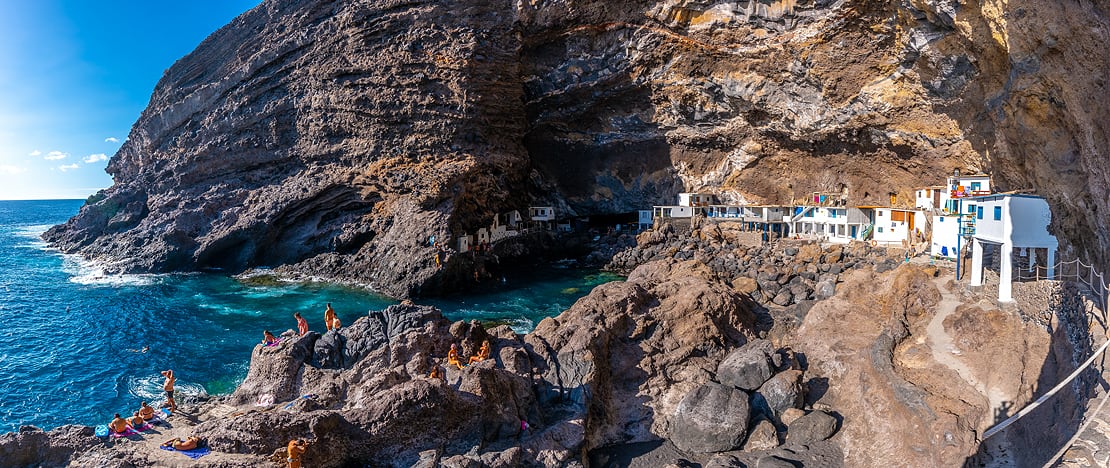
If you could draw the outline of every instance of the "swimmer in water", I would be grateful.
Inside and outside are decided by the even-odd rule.
[[[136,353],[147,353],[149,350],[149,346],[145,346],[141,349],[128,349],[128,351]]]

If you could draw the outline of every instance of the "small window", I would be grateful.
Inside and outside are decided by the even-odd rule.
[[[1002,207],[998,206],[994,208],[994,220],[1001,220],[1002,218]]]
[[[981,183],[979,182],[972,182],[970,185],[970,190],[973,191],[980,191],[981,187]]]
[[[939,217],[939,222],[943,222],[945,221],[945,217]]]
[[[878,227],[877,230],[878,233],[882,233],[884,232],[883,229],[885,228],[881,227]]]
[[[982,206],[979,206],[975,209],[977,209],[976,214],[976,218],[979,219],[983,219],[984,211]]]
[[[968,207],[968,214],[974,214],[976,211],[976,205],[974,204],[969,204]]]

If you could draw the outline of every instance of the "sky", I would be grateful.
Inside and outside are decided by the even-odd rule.
[[[199,0],[177,1],[143,0],[0,0],[0,199],[83,199],[113,183],[105,171],[108,159],[120,148],[164,71],[178,59],[190,52],[206,37],[261,0]]]

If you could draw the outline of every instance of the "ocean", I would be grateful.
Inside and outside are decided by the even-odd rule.
[[[39,237],[49,227],[63,222],[78,212],[83,200],[57,200],[49,201],[0,201],[0,432],[14,431],[24,424],[48,429],[67,424],[94,425],[108,422],[114,413],[130,413],[138,409],[140,400],[155,401],[161,398],[161,371],[172,368],[177,375],[179,396],[230,394],[247,373],[251,352],[265,328],[276,334],[295,327],[294,312],[302,312],[313,330],[322,331],[324,304],[330,301],[344,323],[350,323],[370,310],[379,310],[396,302],[362,290],[328,284],[246,281],[213,274],[107,275],[92,264],[49,248]],[[437,306],[452,320],[476,319],[509,323],[519,332],[529,331],[542,318],[558,314],[597,285],[619,278],[614,275],[554,266],[508,280],[499,290],[482,294],[416,302]]]

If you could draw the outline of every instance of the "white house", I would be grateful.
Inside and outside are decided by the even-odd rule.
[[[653,206],[653,216],[659,218],[689,218],[693,217],[694,209],[693,207],[683,206]]]
[[[795,207],[792,226],[794,234],[802,237],[819,239],[834,243],[846,244],[854,239],[862,239],[864,232],[864,227],[871,222],[869,214],[864,209],[852,207],[808,206]]]
[[[1058,242],[1054,236],[1048,232],[1047,228],[1051,220],[1051,213],[1046,200],[1038,196],[1008,193],[964,199],[964,203],[974,203],[974,224],[971,286],[983,285],[984,255],[987,249],[998,253],[1000,283],[999,288],[999,301],[1006,302],[1012,301],[1013,262],[1015,257],[1026,256],[1031,267],[1038,262],[1039,253],[1044,253],[1043,257],[1049,278],[1054,276],[1053,268]]]
[[[943,206],[941,199],[942,194],[945,190],[945,186],[928,186],[926,187],[919,187],[914,189],[915,195],[915,207],[924,210],[931,210],[939,208]]]
[[[794,208],[793,206],[768,205],[749,205],[743,207],[742,217],[741,219],[749,230],[758,230],[775,234],[785,237],[791,234],[790,226],[791,218]]]
[[[982,174],[968,175],[960,175],[956,174],[947,178],[945,190],[940,192],[939,204],[935,207],[944,209],[955,214],[955,199],[978,196],[989,195],[991,192],[990,176]]]
[[[976,212],[977,202],[972,198],[958,198],[950,200],[948,208],[939,213],[932,215],[931,232],[931,256],[938,257],[956,259],[958,251],[963,249],[970,242],[968,232],[973,231],[974,225],[974,220],[969,218]],[[962,230],[964,234],[960,234]]]
[[[910,209],[883,207],[867,207],[874,209],[873,240],[880,244],[889,245],[896,244],[901,245],[903,241],[914,242],[913,235],[924,229],[925,223],[925,217],[924,212]]]
[[[709,193],[699,193],[685,192],[678,195],[678,205],[684,207],[702,207],[710,205],[715,198],[713,194]]]
[[[539,207],[529,207],[530,220],[534,221],[555,221],[555,211],[553,207],[547,206],[541,206]]]

